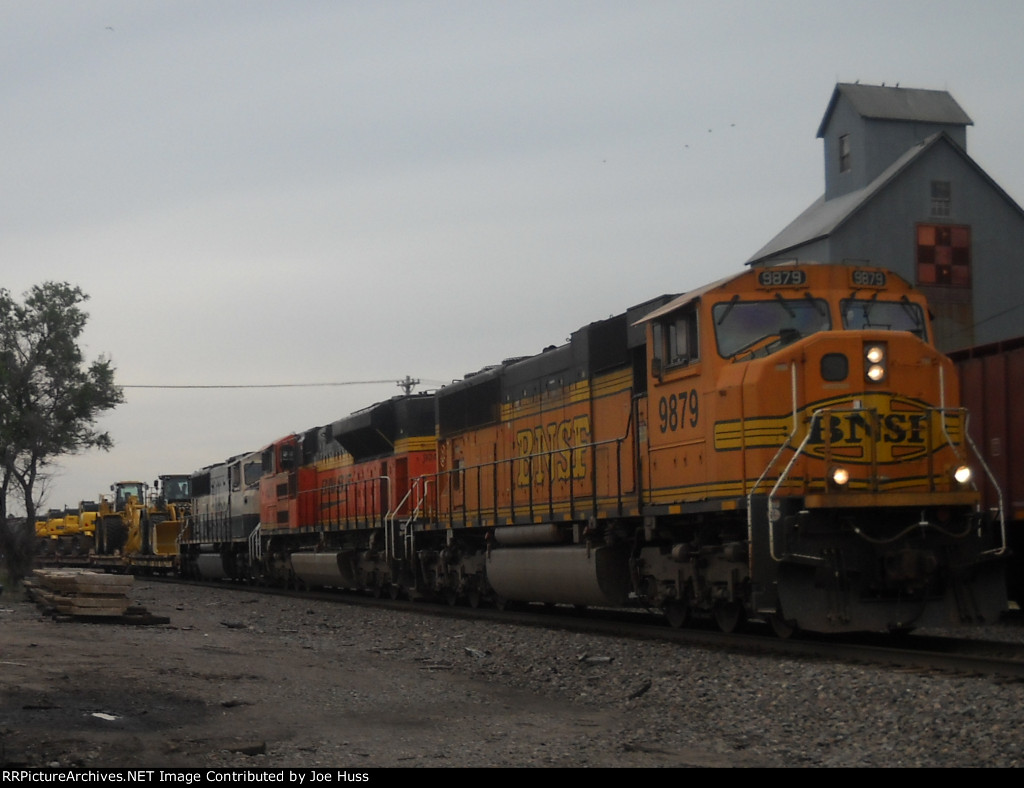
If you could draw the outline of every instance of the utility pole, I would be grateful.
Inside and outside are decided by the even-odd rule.
[[[419,379],[414,379],[407,375],[403,380],[397,381],[397,385],[402,389],[405,395],[409,395],[414,387],[421,382]]]

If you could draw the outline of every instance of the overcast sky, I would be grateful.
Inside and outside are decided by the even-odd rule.
[[[972,118],[967,151],[1019,204],[1024,200],[1024,158],[1021,154],[1024,6],[1020,0],[856,0],[541,0],[163,0],[0,0],[0,285],[16,295],[45,280],[68,281],[89,293],[85,354],[112,358],[128,402],[100,421],[117,446],[66,460],[49,490],[48,507],[96,497],[116,480],[192,471],[400,393],[393,383],[361,384],[412,376],[431,389],[482,366],[563,342],[574,329],[662,293],[681,292],[732,272],[824,191],[822,142],[815,135],[836,81],[948,90]],[[165,389],[134,386],[307,384],[351,383],[290,389]]]

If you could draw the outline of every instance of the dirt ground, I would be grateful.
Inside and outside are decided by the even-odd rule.
[[[344,767],[638,766],[681,765],[677,756],[668,763],[657,753],[609,751],[606,738],[630,723],[614,711],[574,706],[548,697],[472,677],[451,664],[435,664],[395,622],[396,614],[334,604],[328,615],[302,601],[215,589],[176,586],[139,580],[130,594],[132,601],[168,623],[143,625],[54,620],[32,603],[5,592],[0,601],[0,762],[5,767]],[[687,765],[722,765],[693,752]]]

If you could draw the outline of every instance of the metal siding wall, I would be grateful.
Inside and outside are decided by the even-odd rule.
[[[826,199],[832,199],[864,186],[865,160],[864,137],[864,120],[852,108],[845,98],[840,97],[836,105],[825,133],[825,167]],[[838,148],[838,138],[843,134],[850,134],[852,171],[845,173],[839,173]]]

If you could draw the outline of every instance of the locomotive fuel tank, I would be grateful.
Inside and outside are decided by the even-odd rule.
[[[627,603],[631,586],[627,562],[621,551],[609,546],[566,546],[558,547],[544,546],[527,548],[509,548],[494,550],[487,556],[486,567],[488,583],[499,598],[511,600],[541,599],[545,602],[589,606],[621,607]]]

